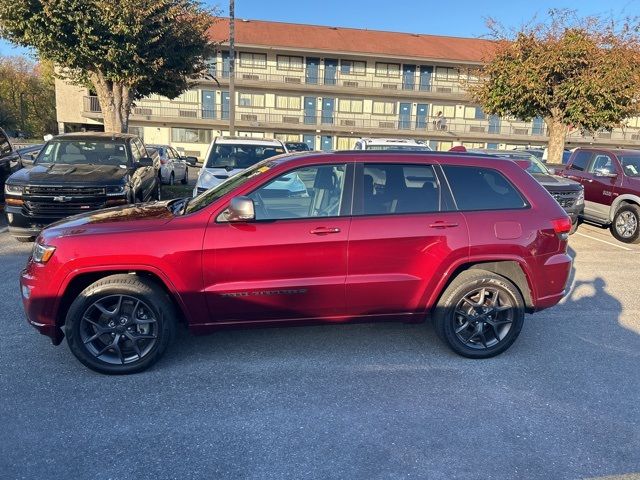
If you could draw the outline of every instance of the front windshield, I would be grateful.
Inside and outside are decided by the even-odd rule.
[[[71,165],[84,164],[118,166],[125,166],[129,163],[125,143],[123,142],[89,140],[52,140],[42,150],[36,160],[35,164],[60,164]]]
[[[261,161],[272,157],[278,155],[286,153],[282,146],[272,145],[257,145],[235,144],[217,144],[212,147],[206,162],[206,168],[225,168],[226,170],[243,169],[247,168]]]
[[[533,174],[551,174],[547,168],[538,158],[531,154],[530,161],[530,165],[527,169],[527,171]]]
[[[228,193],[244,184],[246,182],[269,171],[273,166],[274,162],[262,162],[232,177],[220,184],[204,192],[190,201],[185,209],[185,213],[192,213],[201,210]]]
[[[399,151],[397,150],[410,151],[432,151],[428,146],[418,145],[370,145],[365,148],[368,150],[384,151],[388,150],[392,150]]]
[[[631,177],[640,177],[640,155],[623,155],[619,156],[625,175]]]

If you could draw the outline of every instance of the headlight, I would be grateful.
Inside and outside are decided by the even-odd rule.
[[[125,188],[124,184],[119,186],[111,186],[107,187],[106,192],[107,192],[107,196],[119,196],[124,194],[125,192]]]
[[[584,189],[583,187],[580,191],[580,192],[576,201],[576,205],[579,205],[584,203]]]
[[[32,253],[32,258],[34,262],[43,264],[48,262],[53,255],[55,251],[55,247],[43,245],[35,242]]]
[[[23,194],[23,186],[17,185],[5,184],[5,193],[8,194],[18,196],[22,196]]]

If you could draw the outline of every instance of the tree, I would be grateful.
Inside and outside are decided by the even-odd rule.
[[[0,0],[0,35],[17,44],[34,48],[40,57],[54,62],[60,75],[72,83],[91,86],[97,94],[103,114],[105,131],[126,132],[132,105],[136,100],[153,93],[174,98],[188,88],[190,80],[204,70],[212,46],[205,35],[214,20],[213,13],[198,0],[60,0]]]
[[[34,63],[22,57],[0,57],[0,125],[11,130],[19,130],[31,137],[40,137],[48,133],[55,133],[57,126],[55,110],[55,94],[53,72],[53,66],[47,62]]]
[[[547,126],[549,138],[549,162],[560,163],[569,127],[591,132],[615,128],[627,118],[640,112],[640,53],[637,27],[626,21],[619,23],[595,17],[579,19],[572,10],[551,10],[549,23],[534,23],[515,31],[510,31],[493,21],[487,22],[495,39],[495,52],[479,73],[481,82],[469,89],[474,100],[481,104],[486,113],[504,116],[511,116],[526,121],[542,116]]]

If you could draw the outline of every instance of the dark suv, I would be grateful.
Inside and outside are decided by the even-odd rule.
[[[154,164],[140,139],[135,135],[95,133],[74,133],[55,137],[44,146],[34,161],[33,168],[19,170],[6,180],[4,191],[9,232],[20,241],[31,241],[47,225],[66,217],[107,207],[145,201],[160,198],[160,184]]]
[[[236,326],[294,325],[322,322],[333,324],[355,320],[419,322],[431,317],[438,335],[457,353],[472,358],[486,358],[503,352],[514,342],[523,325],[525,312],[535,312],[553,306],[563,297],[573,260],[567,254],[567,235],[571,227],[570,219],[548,192],[517,164],[485,156],[432,153],[341,152],[325,154],[295,154],[268,158],[196,197],[88,213],[44,229],[21,276],[21,292],[29,322],[58,345],[65,336],[73,354],[88,367],[104,373],[131,373],[149,367],[164,353],[180,321],[196,334]]]

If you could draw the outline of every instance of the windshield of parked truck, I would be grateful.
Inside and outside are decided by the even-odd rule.
[[[640,154],[635,155],[620,155],[619,158],[623,168],[625,175],[632,177],[640,177]]]
[[[533,174],[550,174],[550,173],[546,166],[538,158],[531,154],[530,159],[530,165],[527,169],[527,171]]]
[[[397,150],[406,151],[431,151],[431,148],[425,145],[395,145],[391,144],[387,145],[385,144],[383,145],[367,145],[366,149],[368,150],[383,151],[392,150],[399,151]]]
[[[278,155],[286,153],[284,147],[275,145],[256,145],[234,144],[217,144],[212,147],[206,162],[206,168],[225,168],[226,170],[243,169],[247,168],[261,161],[272,157]]]
[[[263,162],[252,167],[238,174],[231,177],[222,183],[204,192],[198,196],[190,200],[185,209],[185,213],[192,213],[202,209],[217,200],[231,191],[239,187],[248,181],[269,171],[273,167],[273,162]]]
[[[125,144],[124,142],[89,140],[64,140],[52,140],[42,149],[35,162],[36,165],[49,164],[59,164],[72,165],[87,164],[96,165],[127,166],[128,162],[128,157]]]

